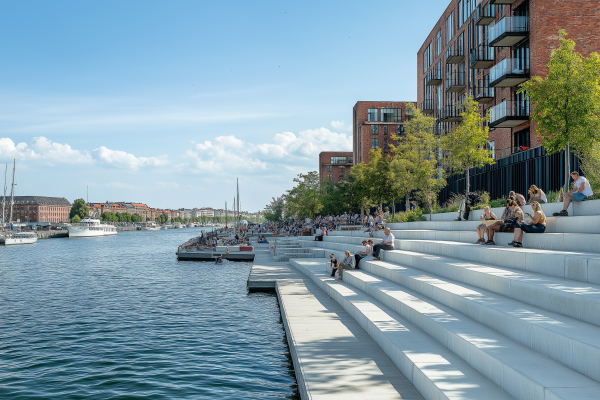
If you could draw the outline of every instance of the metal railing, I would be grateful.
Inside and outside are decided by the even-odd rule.
[[[521,16],[512,16],[510,17],[506,17],[499,21],[494,25],[489,28],[489,41],[490,43],[502,35],[506,33],[524,33],[529,32],[529,17]]]
[[[447,74],[446,79],[446,91],[450,90],[454,88],[463,88],[465,85],[465,73],[463,72],[454,72],[450,74]]]
[[[495,20],[496,12],[495,14],[496,7],[489,3],[484,6],[480,2],[477,7],[476,12],[475,20],[477,25],[488,25]]]
[[[434,112],[434,104],[433,99],[426,99],[420,104],[420,108],[423,114],[430,114]]]
[[[446,52],[446,63],[451,64],[460,63],[464,58],[465,54],[464,49],[464,44],[459,41],[455,44],[449,46]]]
[[[425,81],[426,81],[426,85],[438,85],[442,83],[442,71],[436,68],[433,68],[427,73]]]
[[[473,89],[473,93],[475,100],[485,98],[494,98],[495,92],[493,87],[489,87],[489,82],[486,80],[479,80],[477,86]]]
[[[478,45],[478,46],[470,50],[469,65],[472,67],[479,63],[485,63],[488,68],[493,64],[494,58],[494,48],[487,45]]]

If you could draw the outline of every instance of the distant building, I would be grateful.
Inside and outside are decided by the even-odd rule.
[[[14,222],[57,223],[69,222],[69,216],[72,204],[65,198],[39,196],[15,196],[12,220]],[[9,206],[11,198],[7,196],[6,200],[7,208],[7,221],[10,214]],[[0,196],[0,203],[3,197]]]
[[[395,134],[400,136],[404,134],[404,124],[406,120],[406,105],[410,103],[416,105],[416,103],[408,102],[374,101],[358,101],[353,108],[353,158],[354,164],[369,162],[369,154],[371,149],[382,149],[383,154],[389,154],[389,144],[394,143],[390,136]]]
[[[319,155],[319,174],[321,181],[338,182],[347,178],[349,171],[353,164],[353,152],[336,152],[330,151],[328,152],[321,152]]]

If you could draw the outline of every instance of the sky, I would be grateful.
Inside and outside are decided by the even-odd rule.
[[[71,201],[88,196],[90,202],[123,201],[142,202],[157,208],[223,207],[232,203],[239,178],[241,209],[254,212],[263,209],[272,199],[292,188],[295,175],[317,170],[320,151],[351,151],[351,114],[356,101],[416,101],[416,53],[450,0],[360,2],[356,1],[231,1],[155,0],[99,1],[0,1],[0,162],[17,163],[15,194],[65,197]]]

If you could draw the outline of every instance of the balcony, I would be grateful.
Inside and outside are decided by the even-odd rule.
[[[475,48],[471,49],[469,58],[470,64],[470,69],[486,69],[492,67],[494,63],[494,49],[488,46],[484,45],[480,45]]]
[[[514,4],[517,0],[490,0],[490,4],[499,5],[510,5]]]
[[[474,100],[480,103],[488,103],[494,100],[494,88],[490,87],[483,82],[483,80],[479,80],[479,84],[473,90]]]
[[[465,87],[465,76],[464,72],[454,72],[447,75],[446,80],[446,92],[460,92],[464,91]]]
[[[442,83],[442,71],[436,68],[432,68],[427,74],[425,79],[426,85],[431,86],[436,86]]]
[[[503,102],[489,109],[490,117],[489,128],[512,128],[529,121],[529,101],[520,101],[518,102],[512,101]]]
[[[530,75],[529,66],[527,60],[517,59],[512,59],[508,58],[503,60],[492,68],[490,70],[489,78],[491,87],[514,87],[528,80]]]
[[[450,106],[446,106],[441,109],[440,122],[460,122],[462,119],[461,113],[465,112],[464,111],[464,107],[451,105]]]
[[[449,64],[458,64],[463,62],[465,57],[464,50],[464,45],[460,44],[460,45],[456,44],[449,47],[446,52],[446,63]]]
[[[433,100],[431,99],[427,99],[423,102],[421,103],[419,108],[420,108],[423,114],[428,115],[433,114],[434,110],[433,104]]]
[[[493,47],[511,47],[524,40],[529,36],[529,18],[522,16],[514,16],[512,17],[505,17],[497,23],[489,28],[489,45]]]
[[[477,25],[483,26],[488,25],[494,22],[496,14],[495,13],[495,8],[490,2],[484,6],[480,3],[476,9],[475,20]]]

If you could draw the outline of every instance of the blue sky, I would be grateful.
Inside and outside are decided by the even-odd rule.
[[[356,1],[132,1],[2,1],[0,13],[0,162],[17,160],[17,194],[59,196],[72,200],[85,196],[88,185],[90,201],[134,201],[165,208],[221,206],[235,196],[235,179],[239,176],[242,208],[253,212],[262,208],[274,197],[289,189],[296,174],[317,169],[320,150],[351,150],[351,112],[356,100],[416,101],[416,52],[447,5],[449,0],[360,2]]]

